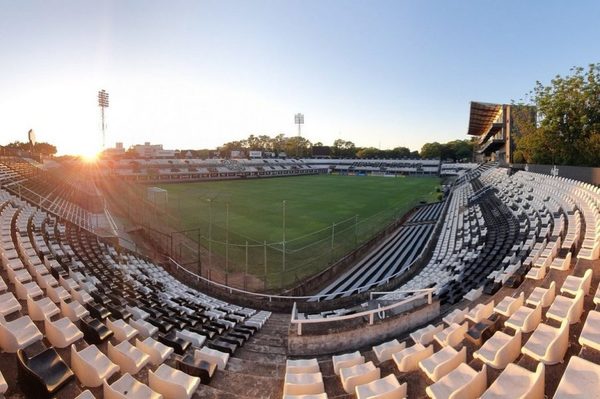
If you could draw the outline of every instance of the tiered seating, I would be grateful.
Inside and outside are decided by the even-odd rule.
[[[416,258],[420,256],[427,243],[431,239],[431,235],[434,229],[434,224],[441,215],[444,202],[421,206],[410,219],[388,237],[372,251],[347,272],[343,274],[319,293],[313,300],[328,300],[340,297],[346,297],[359,292],[365,291],[409,270]]]

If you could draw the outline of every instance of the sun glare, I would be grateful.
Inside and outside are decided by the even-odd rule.
[[[85,151],[81,151],[79,155],[84,162],[91,163],[96,162],[100,154],[100,151],[96,149],[90,149]]]

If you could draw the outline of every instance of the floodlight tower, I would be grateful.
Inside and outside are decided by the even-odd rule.
[[[106,127],[105,120],[105,110],[109,105],[109,94],[103,89],[98,92],[98,104],[101,109],[102,136],[102,148],[105,149],[105,131]]]
[[[302,137],[301,136],[301,125],[304,124],[304,116],[302,113],[299,113],[295,114],[295,124],[299,125],[298,126],[298,136]]]

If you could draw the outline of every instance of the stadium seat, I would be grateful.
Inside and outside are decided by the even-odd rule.
[[[286,373],[312,373],[319,372],[320,370],[318,362],[316,358],[311,359],[299,359],[295,360],[289,359],[286,362]]]
[[[428,345],[433,341],[435,335],[443,330],[443,325],[434,326],[430,324],[422,328],[411,333],[410,336],[413,340],[415,344]]]
[[[204,343],[206,339],[207,338],[203,336],[193,332],[186,330],[182,330],[180,331],[176,331],[175,335],[180,338],[184,339],[190,342],[194,347],[201,348]]]
[[[455,347],[462,342],[466,333],[468,329],[468,324],[466,321],[461,325],[454,323],[440,332],[434,335],[434,339],[443,347],[446,346],[450,346]]]
[[[200,384],[200,378],[191,376],[179,370],[177,370],[165,364],[161,364],[155,371],[149,370],[148,377],[149,385],[152,390],[163,395],[165,399],[190,399]]]
[[[8,385],[1,371],[0,373],[0,395],[1,395],[5,394],[8,389]]]
[[[551,306],[546,312],[546,317],[561,322],[566,319],[571,324],[578,323],[583,312],[584,300],[584,294],[583,290],[579,290],[574,298],[561,295],[556,296]]]
[[[485,363],[479,373],[465,363],[461,363],[456,368],[433,384],[426,388],[426,392],[429,397],[433,399],[476,399],[480,397],[487,387],[487,371]]]
[[[226,353],[216,350],[204,347],[202,349],[194,351],[194,356],[198,359],[207,361],[211,363],[217,364],[218,367],[221,371],[225,369],[229,359],[229,353]]]
[[[37,300],[28,295],[27,298],[27,307],[29,315],[33,321],[42,321],[46,318],[50,318],[60,313],[60,310],[51,299],[45,296]]]
[[[76,322],[80,319],[85,317],[89,315],[89,311],[82,306],[78,301],[72,300],[68,303],[61,299],[60,302],[61,313],[66,317],[68,317],[72,322]]]
[[[542,305],[542,308],[545,308],[551,305],[554,299],[555,295],[555,281],[552,281],[549,288],[535,287],[531,294],[527,297],[526,303],[534,306],[538,306],[538,303]]]
[[[29,358],[21,348],[17,352],[17,360],[19,379],[19,383],[22,385],[23,391],[27,393],[29,397],[46,397],[54,394],[74,377],[73,373],[54,348],[48,348]]]
[[[531,335],[521,350],[522,353],[530,357],[547,365],[555,364],[563,360],[568,348],[569,330],[569,322],[565,318],[558,329],[545,324],[541,323]]]
[[[106,325],[113,333],[115,338],[120,342],[129,340],[134,337],[138,334],[138,330],[134,328],[121,319],[118,319],[112,322],[111,318],[107,318]]]
[[[534,308],[526,306],[521,306],[504,324],[505,326],[510,327],[516,330],[520,330],[524,333],[528,333],[533,331],[538,326],[541,321],[542,317],[542,305],[540,301]]]
[[[591,269],[587,269],[583,277],[578,277],[571,275],[567,276],[561,288],[560,293],[568,293],[574,296],[576,295],[578,291],[583,290],[584,295],[588,295],[590,291],[591,284],[593,271]]]
[[[510,399],[521,398],[544,399],[545,377],[545,368],[544,363],[538,363],[535,373],[513,363],[508,364],[491,386],[487,389],[481,397],[481,399]]]
[[[362,363],[340,368],[339,373],[342,385],[346,393],[351,394],[355,392],[355,386],[360,385],[367,384],[380,378],[380,374],[381,370],[374,365],[372,361],[366,363]]]
[[[55,321],[50,321],[47,317],[44,321],[45,332],[47,340],[55,347],[60,348],[64,348],[83,338],[83,334],[77,327],[77,326],[66,317]]]
[[[283,395],[311,395],[323,393],[325,392],[323,380],[321,372],[314,373],[286,373],[284,379],[284,388]]]
[[[503,369],[510,363],[516,360],[520,354],[521,348],[521,339],[522,335],[521,330],[517,330],[515,335],[511,336],[501,331],[496,331],[494,335],[488,340],[483,345],[480,349],[473,353],[473,357],[479,359],[488,365],[496,369]]]
[[[158,332],[158,328],[142,319],[138,319],[130,318],[129,321],[129,325],[133,328],[137,330],[139,335],[143,338],[147,338],[154,335]]]
[[[104,399],[163,399],[162,395],[152,390],[151,388],[132,377],[129,373],[125,373],[116,381],[109,385],[105,379],[103,382],[103,389]]]
[[[4,317],[13,313],[20,311],[23,307],[21,305],[12,293],[8,292],[0,295],[0,316]]]
[[[365,359],[360,352],[356,351],[356,352],[332,356],[332,362],[335,374],[340,376],[340,369],[346,367],[354,366],[355,365],[364,363]]]
[[[404,349],[406,345],[405,342],[400,343],[395,339],[385,342],[379,345],[371,347],[379,363],[386,361],[391,359],[393,354],[398,352]]]
[[[504,297],[504,299],[494,307],[494,312],[498,313],[506,317],[510,317],[518,308],[524,304],[524,294],[522,291],[519,296],[516,298],[508,296]]]
[[[107,353],[111,361],[118,365],[123,372],[133,374],[137,373],[147,364],[150,359],[149,355],[148,355],[125,340],[114,347],[110,341],[108,342]]]
[[[456,323],[458,324],[462,323],[466,316],[469,312],[469,308],[467,307],[463,309],[455,309],[443,318],[443,320],[449,327],[452,323]]]
[[[18,349],[22,349],[34,343],[43,339],[43,336],[31,319],[26,315],[12,321],[8,322],[0,315],[0,349],[9,353],[16,353]]]
[[[590,398],[600,393],[600,365],[576,356],[572,356],[564,372],[554,395],[554,399],[574,399],[578,398],[583,399]]]
[[[494,310],[494,301],[492,300],[485,304],[481,303],[475,306],[465,317],[474,323],[478,323],[482,320],[487,318],[491,316]]]
[[[136,338],[135,345],[137,348],[149,356],[149,360],[151,364],[156,366],[162,364],[174,351],[174,349],[163,344],[157,341],[150,337],[149,337],[142,341]]]
[[[71,345],[71,366],[81,384],[87,387],[99,387],[103,381],[108,380],[112,375],[120,370],[119,366],[111,362],[109,358],[100,351],[95,345],[91,345],[78,352],[75,345]]]
[[[402,399],[407,397],[407,383],[400,384],[394,374],[389,374],[388,376],[378,379],[366,384],[358,385],[355,388],[356,399],[374,399],[379,398],[383,399],[387,398],[391,399],[396,398]]]
[[[600,312],[592,310],[588,314],[584,325],[579,337],[578,341],[582,346],[586,346],[594,349],[600,351]]]
[[[419,366],[424,373],[433,381],[436,382],[461,364],[466,362],[466,347],[463,347],[460,351],[456,351],[453,347],[449,346],[443,348],[439,351],[420,361]]]
[[[405,372],[412,371],[418,369],[419,363],[422,360],[432,355],[433,353],[433,345],[429,345],[426,347],[420,344],[416,344],[412,346],[404,349],[399,352],[393,354],[392,358],[396,364],[397,367],[400,372]]]

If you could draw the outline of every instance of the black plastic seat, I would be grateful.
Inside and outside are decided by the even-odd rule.
[[[193,376],[200,378],[202,384],[209,384],[217,368],[217,364],[208,362],[204,360],[198,360],[193,358],[195,357],[191,354],[188,354],[182,359],[177,362],[177,368],[186,373]]]
[[[89,302],[91,303],[86,304],[86,308],[90,313],[91,316],[97,319],[103,320],[107,318],[111,315],[111,312],[105,307],[94,302]]]
[[[107,304],[106,306],[113,316],[117,318],[123,319],[124,321],[128,321],[132,316],[132,314],[122,306],[114,304]]]
[[[184,339],[176,336],[174,332],[172,332],[166,335],[160,334],[158,336],[158,340],[165,345],[173,348],[176,354],[180,355],[184,355],[187,349],[191,346],[191,342]]]
[[[231,355],[233,355],[237,348],[237,345],[218,339],[208,343],[207,345],[209,348],[217,350],[228,353]]]
[[[84,337],[85,341],[89,344],[99,344],[113,336],[114,333],[98,320],[88,316],[80,320],[80,330],[84,333]]]
[[[47,348],[42,352],[30,358],[25,353],[22,349],[17,351],[18,375],[19,382],[27,397],[37,398],[48,397],[55,393],[72,379],[75,375],[59,355],[54,348]]]

